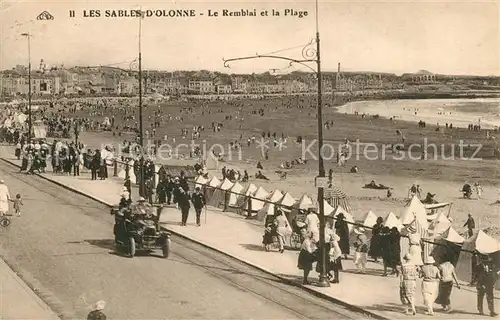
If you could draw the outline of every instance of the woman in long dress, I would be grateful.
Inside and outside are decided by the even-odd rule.
[[[337,220],[335,223],[335,227],[336,233],[340,238],[339,245],[344,256],[344,259],[347,259],[347,257],[350,253],[349,234],[349,230],[347,222],[346,223],[344,214],[341,213],[336,216]]]
[[[0,216],[2,216],[8,213],[9,211],[9,207],[10,195],[9,190],[5,183],[3,179],[0,179]]]
[[[435,265],[435,261],[433,256],[427,257],[424,265],[421,269],[421,275],[419,275],[423,278],[422,287],[422,292],[424,303],[427,308],[426,314],[431,316],[434,314],[433,307],[438,291],[439,281],[440,277],[440,273],[439,268]]]
[[[312,269],[313,262],[316,260],[315,254],[314,254],[316,250],[316,246],[313,239],[313,234],[305,229],[301,229],[302,235],[304,239],[301,246],[301,250],[299,254],[298,261],[298,268],[303,271],[303,285],[309,284],[308,278],[309,274]]]
[[[382,217],[378,217],[376,223],[373,227],[372,232],[372,236],[370,242],[369,256],[374,259],[374,263],[378,261],[378,258],[382,256],[382,245],[380,240],[380,235],[383,225],[383,219]]]
[[[415,264],[413,258],[410,254],[406,254],[403,259],[403,262],[401,268],[402,272],[403,288],[403,296],[406,301],[406,309],[405,311],[407,315],[416,315],[415,301],[416,287],[416,282],[418,275],[418,268]]]

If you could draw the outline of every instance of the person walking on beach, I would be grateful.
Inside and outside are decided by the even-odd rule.
[[[435,303],[439,304],[443,307],[443,311],[450,312],[452,311],[451,304],[451,294],[453,287],[454,282],[456,283],[458,290],[460,288],[454,266],[448,261],[443,263],[439,266],[440,274],[440,280],[439,287],[438,296]]]
[[[475,183],[474,184],[474,189],[476,193],[478,199],[482,199],[481,198],[483,192],[483,189],[481,185],[477,182]]]
[[[475,227],[475,222],[474,218],[473,218],[471,213],[468,214],[468,218],[467,220],[463,226],[463,227],[467,227],[468,231],[468,236],[471,237],[473,236]]]
[[[414,263],[411,254],[406,254],[403,259],[401,270],[403,284],[402,289],[402,299],[406,305],[405,313],[408,315],[416,315],[415,301],[416,287],[416,282],[418,275],[418,267]],[[410,308],[409,310],[408,305]]]
[[[343,256],[344,254],[344,259],[347,259],[350,253],[349,234],[349,230],[347,222],[345,220],[345,214],[341,213],[337,215],[335,225],[336,234],[340,237],[339,245],[342,251]]]
[[[9,211],[9,202],[11,198],[10,197],[9,189],[5,183],[3,179],[0,179],[0,216],[2,216],[8,213]]]
[[[427,257],[424,265],[421,269],[421,277],[423,278],[422,285],[422,292],[424,303],[427,308],[426,314],[431,316],[434,314],[433,307],[438,291],[439,282],[440,276],[440,272],[438,268],[435,264],[435,259],[431,256]]]
[[[281,210],[277,209],[275,212],[275,217],[274,222],[276,233],[278,240],[280,253],[283,253],[285,249],[284,250],[285,240],[285,235],[287,234],[289,226],[286,218]]]
[[[14,212],[19,218],[21,215],[21,206],[23,206],[23,201],[22,203],[21,195],[17,193],[15,199],[9,200],[13,202],[13,206]]]

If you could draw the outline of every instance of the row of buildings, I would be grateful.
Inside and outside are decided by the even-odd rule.
[[[301,72],[294,72],[284,75],[272,75],[268,73],[245,75],[230,75],[206,71],[194,72],[175,72],[143,71],[143,93],[149,93],[156,92],[169,95],[198,94],[254,94],[277,93],[296,93],[311,92],[317,90],[317,80],[314,74]],[[62,67],[46,70],[41,62],[39,70],[32,71],[31,80],[32,95],[39,96],[54,94],[67,95],[78,94],[138,95],[139,87],[137,72],[109,67],[76,67],[68,69]],[[327,72],[323,74],[323,90],[327,92],[332,90],[343,91],[398,89],[413,85],[427,85],[458,82],[465,79],[450,76],[436,75],[424,70],[414,73],[398,76],[392,74],[341,72],[339,68],[338,72]],[[22,95],[27,94],[29,89],[27,68],[23,66],[18,66],[10,70],[0,71],[0,97]],[[478,79],[484,84],[488,79]]]

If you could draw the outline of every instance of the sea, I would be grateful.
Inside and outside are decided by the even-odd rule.
[[[365,101],[350,102],[345,105],[338,107],[338,111],[342,113],[354,114],[355,113],[370,115],[378,115],[382,117],[415,122],[424,121],[430,125],[436,125],[445,126],[447,122],[455,127],[463,127],[467,128],[469,124],[478,125],[485,129],[497,129],[500,125],[500,98],[482,98],[466,99],[460,98],[458,99],[427,99],[405,100],[387,100]]]

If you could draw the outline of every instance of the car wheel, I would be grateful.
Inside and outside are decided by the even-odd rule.
[[[163,254],[163,258],[168,258],[169,256],[170,246],[171,240],[168,238],[166,238],[165,242],[162,249]]]
[[[136,246],[135,239],[132,237],[130,237],[129,240],[129,254],[132,259],[135,256],[136,252]]]

